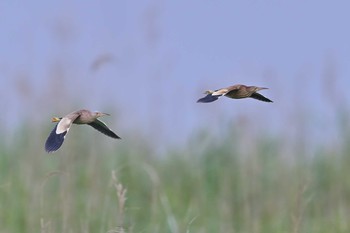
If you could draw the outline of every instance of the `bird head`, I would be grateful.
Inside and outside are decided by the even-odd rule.
[[[95,112],[96,116],[97,117],[108,116],[111,114],[100,112]]]

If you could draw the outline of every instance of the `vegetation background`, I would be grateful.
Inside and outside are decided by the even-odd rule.
[[[139,1],[100,1],[36,1],[31,3],[8,1],[0,2],[0,28],[2,28],[0,62],[0,103],[3,109],[0,119],[0,233],[32,232],[53,233],[61,232],[204,233],[208,232],[290,233],[350,232],[350,150],[349,95],[348,91],[350,70],[350,36],[346,29],[350,20],[348,2],[316,1],[220,1]],[[123,140],[117,141],[107,137],[87,126],[73,126],[60,150],[53,154],[47,154],[42,147],[53,126],[50,117],[64,115],[81,107],[113,114],[103,119]],[[215,89],[236,83],[270,87],[262,93],[275,102],[270,104],[250,99],[232,100],[225,98],[210,104],[196,104],[205,89]]]

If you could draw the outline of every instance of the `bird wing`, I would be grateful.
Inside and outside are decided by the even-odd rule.
[[[49,153],[56,151],[60,148],[63,143],[65,137],[67,133],[67,131],[64,132],[59,134],[56,133],[57,127],[59,123],[58,122],[55,127],[51,132],[49,136],[46,141],[45,146],[45,150]]]
[[[211,93],[206,95],[206,96],[198,100],[197,99],[197,103],[199,102],[203,103],[207,103],[212,102],[216,100],[227,93],[229,89],[223,88],[221,89],[216,90]]]
[[[220,96],[213,96],[212,94],[208,94],[208,95],[204,97],[199,99],[198,101],[197,99],[197,103],[207,103],[212,102],[218,99]]]
[[[220,88],[222,89],[215,90],[211,95],[215,96],[219,96],[219,97],[223,95],[227,95],[226,94],[229,90],[226,88]]]
[[[244,98],[248,96],[249,96],[249,94],[246,89],[246,86],[245,86],[241,84],[236,84],[238,85],[234,85],[227,88],[226,87],[227,91],[225,94],[225,96],[232,98]]]
[[[273,101],[269,99],[258,93],[253,93],[250,97],[261,101],[268,102],[273,102]]]
[[[56,151],[60,148],[63,143],[66,136],[71,126],[75,119],[79,117],[80,114],[77,112],[75,113],[71,113],[64,117],[57,123],[55,127],[51,132],[45,143],[45,149],[48,153]]]
[[[117,139],[122,139],[117,135],[110,129],[109,129],[105,123],[97,119],[95,121],[88,124],[89,125],[91,126],[100,132],[110,137]]]
[[[231,90],[226,93],[225,94],[226,97],[235,98],[239,98],[246,97],[246,94],[243,93],[244,95],[243,94],[242,96],[242,91],[238,89],[233,89],[235,90]]]

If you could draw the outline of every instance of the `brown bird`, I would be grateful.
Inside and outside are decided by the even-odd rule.
[[[92,112],[88,110],[78,110],[69,114],[62,118],[61,116],[60,118],[56,117],[52,118],[52,122],[59,122],[52,131],[46,141],[45,145],[45,149],[48,153],[56,151],[60,148],[72,124],[87,124],[91,126],[102,133],[108,136],[117,139],[121,138],[108,128],[106,124],[96,118],[110,114],[99,112]]]
[[[250,86],[246,86],[241,84],[237,84],[226,88],[222,88],[214,91],[210,90],[209,90],[205,92],[206,96],[198,100],[197,102],[206,103],[212,102],[218,99],[219,97],[224,96],[234,99],[251,98],[266,102],[274,102],[269,99],[258,93],[256,92],[264,89],[268,89],[269,88],[262,87]]]

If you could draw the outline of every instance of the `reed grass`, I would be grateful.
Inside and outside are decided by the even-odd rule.
[[[141,140],[138,147],[120,143],[106,149],[101,141],[93,143],[93,149],[83,141],[89,141],[94,139],[79,134],[71,137],[58,153],[48,155],[43,151],[41,142],[35,141],[29,146],[30,136],[23,128],[22,146],[3,145],[0,153],[0,232],[40,232],[45,233],[68,232],[157,232],[162,233],[223,232],[254,232],[258,233],[285,232],[299,233],[304,232],[349,232],[350,207],[349,152],[346,144],[334,151],[318,150],[311,156],[305,153],[296,155],[296,160],[284,156],[283,145],[278,139],[253,141],[254,148],[246,152],[237,149],[237,145],[230,143],[229,139],[219,142],[209,143],[197,149],[191,144],[199,139],[194,138],[189,145],[179,149],[170,149],[161,157],[155,155],[147,144]],[[72,138],[80,138],[80,142],[75,142]]]

